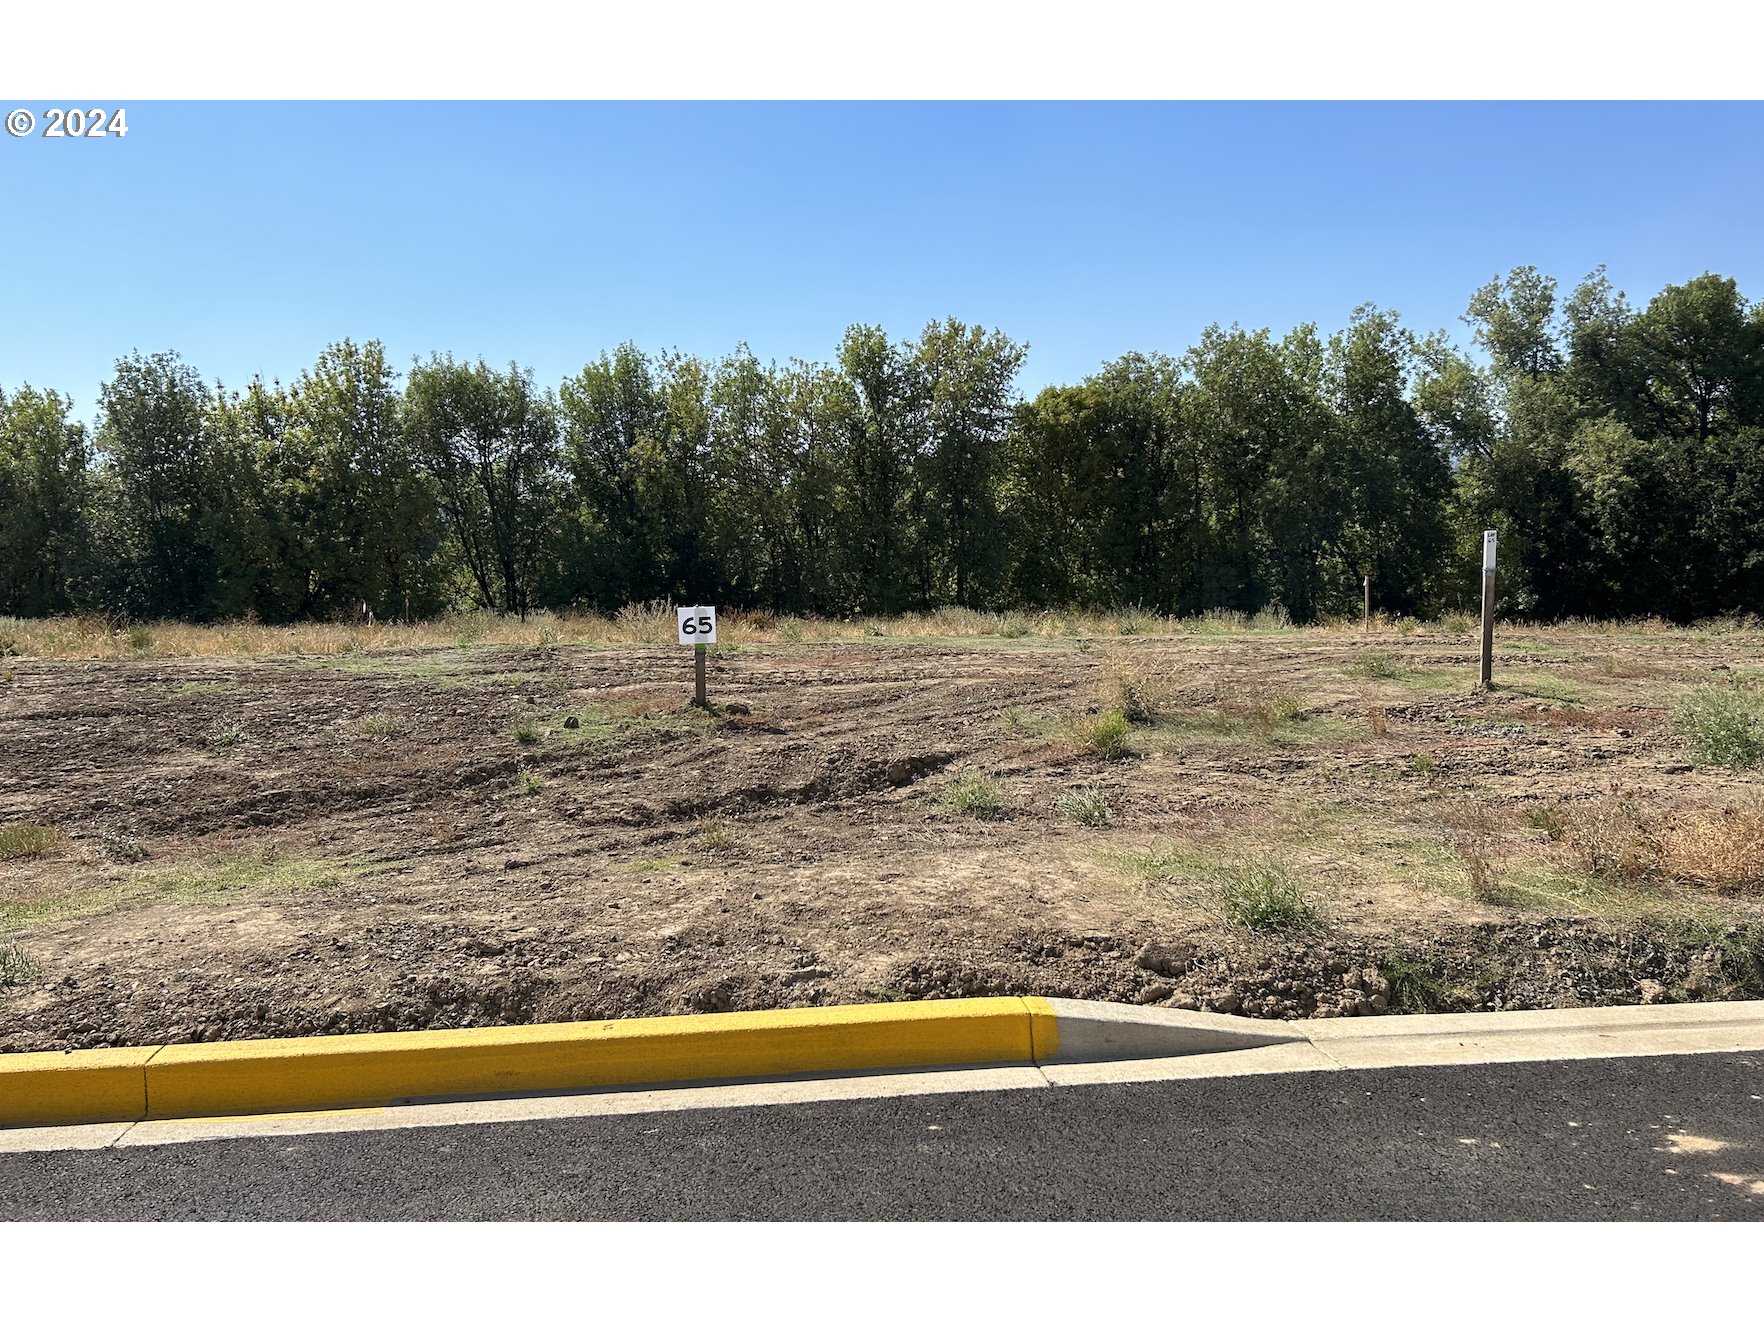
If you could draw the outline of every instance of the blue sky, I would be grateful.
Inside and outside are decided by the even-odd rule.
[[[210,377],[241,385],[255,372],[291,378],[333,338],[382,339],[399,365],[433,349],[527,365],[549,386],[623,340],[717,357],[744,340],[763,358],[828,358],[847,324],[872,321],[903,337],[946,314],[1000,328],[1030,345],[1023,387],[1078,379],[1125,350],[1182,351],[1211,322],[1337,328],[1365,300],[1397,309],[1411,326],[1469,336],[1457,319],[1474,287],[1516,264],[1533,263],[1569,285],[1599,263],[1639,302],[1666,284],[1714,269],[1764,298],[1764,104],[1519,103],[808,104],[132,103],[126,140],[0,139],[0,389],[26,381],[71,393],[88,419],[112,360],[132,349],[174,348]]]

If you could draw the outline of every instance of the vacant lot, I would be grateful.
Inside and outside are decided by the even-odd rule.
[[[522,644],[472,640],[383,648],[387,634],[330,634],[323,653],[234,655],[156,656],[152,639],[119,637],[111,657],[0,656],[0,1049],[15,1050],[601,1017],[1003,992],[1104,997],[1279,1017],[1764,995],[1764,789],[1757,771],[1762,635],[1746,631],[1550,629],[1506,632],[1493,693],[1477,695],[1471,633],[1219,628],[1180,636],[1043,636],[1008,624],[992,637],[880,636],[791,643],[785,630],[746,628],[712,660],[712,714],[689,709],[691,654],[675,647],[572,640],[569,629],[533,626]]]

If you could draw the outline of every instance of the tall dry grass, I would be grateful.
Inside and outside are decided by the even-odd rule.
[[[276,655],[334,655],[401,649],[487,645],[544,647],[573,644],[667,646],[674,640],[673,603],[654,601],[629,605],[610,616],[566,611],[533,613],[526,620],[484,612],[458,612],[419,622],[261,624],[247,620],[195,625],[182,622],[129,622],[94,614],[26,620],[0,616],[0,656],[75,660]],[[731,643],[835,642],[868,639],[1131,639],[1155,637],[1358,633],[1358,618],[1331,619],[1311,626],[1294,626],[1280,607],[1267,608],[1253,615],[1217,609],[1181,618],[1134,606],[1105,611],[1063,610],[990,612],[947,606],[933,611],[892,616],[810,617],[735,608],[719,610],[719,639]],[[1502,625],[1503,637],[1573,632],[1707,635],[1764,630],[1754,618],[1727,618],[1681,628],[1663,621],[1573,622],[1566,626]],[[1404,621],[1399,632],[1453,635],[1462,622],[1449,618],[1439,622]]]

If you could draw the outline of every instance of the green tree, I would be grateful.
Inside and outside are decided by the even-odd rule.
[[[1001,578],[1005,563],[999,535],[998,489],[1005,436],[1015,403],[1014,380],[1027,350],[998,332],[966,326],[953,318],[927,326],[914,349],[911,367],[919,381],[915,394],[923,402],[928,444],[918,466],[922,492],[923,535],[919,542],[924,555],[921,581],[926,598],[971,607],[982,601]]]
[[[1014,599],[1034,605],[1145,605],[1174,610],[1191,560],[1184,535],[1189,526],[1171,511],[1171,495],[1181,484],[1174,467],[1180,418],[1178,365],[1166,357],[1133,354],[1117,360],[1077,385],[1049,387],[1018,409],[1011,430],[1002,501],[1012,559],[1011,586]]]
[[[531,372],[512,365],[501,373],[482,362],[467,364],[439,354],[412,368],[406,393],[408,431],[413,451],[435,483],[441,509],[480,605],[524,616],[532,608],[550,521],[558,500],[558,425],[554,400],[534,387]]]
[[[1445,514],[1453,480],[1446,451],[1427,430],[1411,398],[1410,379],[1420,366],[1416,343],[1392,314],[1367,306],[1356,310],[1348,330],[1331,339],[1329,359],[1337,422],[1328,466],[1342,493],[1344,522],[1337,538],[1349,581],[1369,571],[1374,606],[1406,613],[1424,612],[1434,604],[1436,575],[1450,538]]]
[[[101,419],[96,442],[109,480],[102,485],[103,597],[116,608],[142,615],[206,619],[212,616],[217,551],[212,544],[216,450],[208,391],[196,370],[169,352],[118,359],[113,377],[100,389]]]
[[[71,402],[54,391],[38,391],[26,384],[8,396],[0,391],[0,614],[42,615],[68,607],[70,583],[80,568],[86,543],[90,448],[85,428],[71,419]]]
[[[444,600],[440,516],[435,485],[406,431],[398,377],[377,340],[359,346],[345,339],[327,347],[313,367],[304,372],[291,390],[292,410],[281,473],[285,502],[299,513],[297,532],[308,568],[306,614],[354,614],[363,603],[379,618],[430,612]]]
[[[564,382],[559,393],[562,457],[570,482],[569,503],[559,530],[563,541],[556,593],[564,600],[587,599],[609,609],[667,591],[652,530],[646,525],[639,489],[640,452],[661,427],[661,407],[650,359],[628,342]]]
[[[850,385],[850,407],[842,411],[845,427],[836,444],[841,573],[849,585],[848,599],[855,609],[875,613],[896,612],[924,602],[921,579],[913,571],[919,565],[920,515],[914,497],[914,475],[925,444],[924,408],[919,374],[913,371],[909,349],[890,343],[880,327],[854,326],[847,330],[838,353],[839,368]]]

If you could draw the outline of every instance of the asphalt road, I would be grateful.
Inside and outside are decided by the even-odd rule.
[[[1714,1055],[1332,1072],[893,1098],[43,1153],[0,1155],[0,1217],[33,1219],[1565,1219],[1764,1219],[1764,1055]]]

